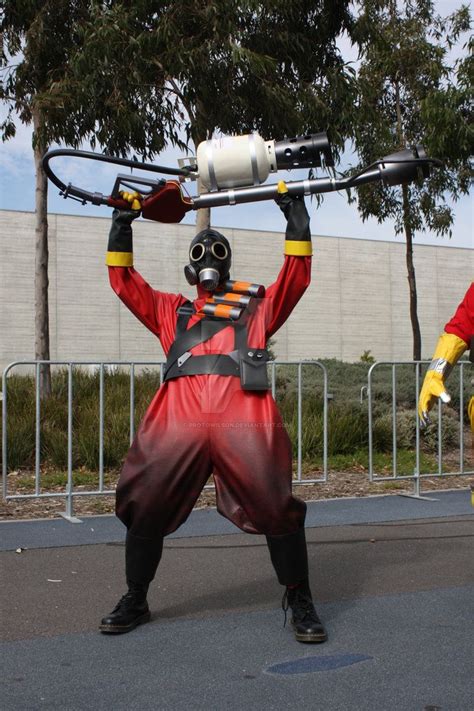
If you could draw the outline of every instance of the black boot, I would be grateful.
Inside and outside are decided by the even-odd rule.
[[[300,642],[311,643],[320,643],[327,640],[327,634],[315,610],[309,585],[308,580],[304,580],[295,587],[287,587],[283,597],[282,605],[285,615],[289,606],[292,611],[291,623],[293,627],[296,640]]]
[[[148,585],[136,585],[130,582],[128,592],[121,598],[112,612],[101,620],[100,631],[107,634],[118,634],[125,633],[130,631],[139,625],[150,621],[150,612],[146,598]]]
[[[154,577],[161,558],[163,546],[163,538],[149,539],[141,538],[127,532],[126,543],[126,574],[128,591],[120,600],[112,612],[102,619],[99,630],[107,634],[119,634],[129,632],[139,625],[148,622],[150,618],[150,612],[146,598],[149,585]]]

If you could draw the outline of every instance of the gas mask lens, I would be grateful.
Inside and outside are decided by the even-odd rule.
[[[196,262],[200,260],[201,260],[205,253],[205,245],[201,243],[196,243],[191,249],[189,255],[191,261],[195,261]]]
[[[220,242],[214,242],[210,247],[210,251],[214,257],[220,260],[224,260],[228,257],[229,253],[228,249],[224,243]],[[197,243],[191,248],[189,255],[191,261],[197,262],[201,260],[205,255],[206,249],[205,245],[201,243]]]
[[[211,249],[213,256],[220,260],[225,260],[228,256],[228,250],[225,244],[221,242],[216,242],[211,245]]]

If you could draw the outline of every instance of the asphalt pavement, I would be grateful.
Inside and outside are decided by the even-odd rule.
[[[0,707],[6,711],[46,709],[68,711],[96,709],[175,711],[181,710],[310,709],[322,711],[469,711],[473,708],[474,556],[474,513],[468,491],[433,493],[434,502],[392,496],[314,502],[309,505],[307,534],[313,594],[329,635],[327,644],[307,646],[296,642],[280,608],[282,592],[271,567],[264,538],[239,533],[212,510],[196,511],[175,536],[167,539],[162,563],[149,595],[152,621],[128,634],[114,637],[98,634],[97,625],[123,592],[124,528],[112,517],[90,517],[75,525],[62,520],[0,522],[0,568],[2,583]]]

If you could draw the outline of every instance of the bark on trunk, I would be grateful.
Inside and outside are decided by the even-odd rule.
[[[47,178],[43,170],[41,162],[45,151],[45,146],[37,138],[34,149],[35,173],[36,184],[35,191],[35,359],[40,360],[50,360],[49,336],[48,277],[48,233],[47,210]],[[51,393],[51,371],[49,365],[42,365],[40,369],[40,395],[42,399],[49,397]],[[33,124],[36,138],[42,126],[42,118],[40,109],[35,109],[33,113]]]
[[[403,202],[404,225],[406,241],[406,263],[407,267],[410,301],[410,315],[413,337],[413,360],[421,360],[421,334],[417,311],[417,294],[415,270],[413,260],[413,233],[409,218],[409,210],[408,189],[405,184],[402,188]]]
[[[417,294],[415,270],[413,260],[413,232],[411,224],[409,198],[407,185],[402,185],[402,198],[403,220],[406,242],[406,256],[407,274],[410,300],[409,304],[413,338],[413,360],[421,360],[421,335],[417,311]],[[396,102],[397,124],[397,137],[400,150],[406,147],[406,142],[405,133],[403,127],[400,94],[400,86],[397,74],[395,74],[394,81]],[[396,18],[396,3],[392,0],[390,7],[392,21],[395,22]]]
[[[196,234],[205,229],[209,229],[211,224],[211,208],[201,208],[196,211]],[[199,178],[197,184],[198,189],[198,193],[201,194],[201,191],[205,191],[202,186]]]
[[[208,135],[206,131],[203,127],[207,124],[204,118],[203,120],[202,105],[198,100],[197,111],[202,120],[196,119],[196,111],[194,114],[194,127],[192,133],[192,138],[196,151],[199,144],[203,141],[207,139]],[[205,229],[209,229],[211,225],[211,208],[202,208],[196,211],[196,234]],[[198,177],[197,184],[198,194],[206,191]]]

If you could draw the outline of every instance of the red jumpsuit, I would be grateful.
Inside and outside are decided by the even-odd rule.
[[[463,300],[459,305],[454,315],[445,326],[445,332],[453,334],[465,341],[469,349],[474,334],[474,281],[468,289]]]
[[[243,391],[238,377],[211,374],[186,376],[169,380],[160,387],[146,413],[124,463],[117,489],[116,513],[132,534],[145,538],[167,535],[175,530],[186,520],[210,475],[214,475],[218,511],[244,531],[275,536],[291,534],[304,526],[306,504],[292,495],[292,458],[290,441],[270,391]],[[186,302],[185,296],[154,291],[133,267],[109,266],[109,274],[111,286],[123,302],[142,323],[158,337],[166,355],[174,340],[179,306]],[[266,290],[266,295],[247,322],[249,347],[264,348],[267,341],[284,323],[310,283],[311,258],[307,256],[285,256],[284,264],[275,283]],[[205,342],[191,349],[192,355],[226,354],[234,349],[234,331],[230,325]],[[193,302],[197,311],[210,295],[198,286],[198,298]],[[189,329],[198,317],[193,315],[188,324]]]

